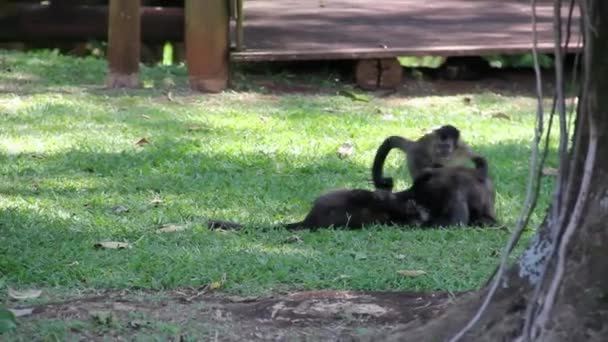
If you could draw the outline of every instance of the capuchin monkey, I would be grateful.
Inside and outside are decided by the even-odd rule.
[[[314,201],[311,209],[304,219],[298,222],[278,225],[289,230],[312,229],[335,227],[354,229],[358,229],[364,226],[376,224],[383,225],[411,226],[420,225],[428,220],[425,210],[417,205],[411,198],[412,193],[407,191],[396,193],[381,190],[373,191],[358,189],[350,190],[342,189],[329,192],[320,196]],[[240,224],[226,221],[210,220],[207,225],[213,229],[219,228],[224,229],[238,229],[244,226]]]
[[[454,161],[470,159],[474,155],[469,146],[460,140],[460,133],[458,129],[451,125],[445,125],[428,133],[415,141],[399,136],[391,136],[385,139],[378,149],[372,167],[372,177],[375,189],[392,190],[393,186],[393,178],[382,176],[384,163],[389,153],[393,148],[397,148],[406,153],[406,164],[412,179],[417,177],[426,169],[432,167],[443,167]]]
[[[415,178],[412,187],[400,192],[393,192],[382,190],[370,191],[361,189],[332,191],[317,198],[314,202],[312,208],[302,221],[278,225],[289,230],[328,228],[333,226],[354,229],[361,228],[366,225],[378,224],[404,226],[417,226],[428,227],[461,225],[466,226],[487,226],[496,224],[494,209],[495,193],[493,185],[488,176],[488,166],[485,158],[477,155],[471,158],[476,168],[461,166],[451,166],[439,168],[428,168]],[[210,220],[207,225],[211,228],[240,229],[243,225],[227,221]]]
[[[427,210],[429,219],[424,222],[422,226],[451,226],[455,225],[476,226],[490,226],[498,224],[495,215],[495,192],[493,184],[488,175],[488,167],[486,159],[480,156],[475,156],[471,158],[476,168],[461,166],[453,166],[438,168],[426,168],[419,176],[415,178],[411,187],[405,191],[409,193],[403,197],[413,198],[417,205]]]

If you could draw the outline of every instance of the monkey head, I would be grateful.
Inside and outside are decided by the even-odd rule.
[[[460,133],[458,129],[451,125],[444,125],[434,130],[435,139],[434,144],[434,149],[435,155],[442,159],[449,159],[454,151],[460,144]]]

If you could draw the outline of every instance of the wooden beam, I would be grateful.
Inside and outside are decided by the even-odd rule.
[[[224,0],[185,0],[185,33],[186,59],[191,89],[203,92],[219,92],[226,88],[228,83],[229,59],[229,2]]]
[[[106,85],[111,88],[127,87],[132,88],[137,87],[139,83],[138,77],[141,45],[140,38],[140,8],[141,0],[110,0],[108,32],[108,73]]]

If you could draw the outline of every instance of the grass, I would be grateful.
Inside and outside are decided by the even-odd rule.
[[[500,220],[512,228],[523,202],[534,121],[535,99],[530,95],[497,94],[487,91],[449,95],[374,97],[368,102],[354,100],[337,92],[348,85],[334,81],[335,75],[321,75],[314,78],[270,77],[273,83],[289,86],[299,81],[321,89],[310,93],[278,94],[265,90],[259,75],[234,71],[235,88],[218,95],[202,95],[188,92],[184,66],[141,67],[146,88],[137,90],[104,90],[105,62],[94,58],[75,59],[50,52],[20,53],[1,51],[0,56],[0,278],[0,288],[45,288],[57,291],[97,288],[171,289],[220,281],[225,275],[220,291],[241,294],[259,294],[300,289],[409,290],[466,290],[480,285],[495,265],[509,233],[503,230],[460,229],[456,230],[415,230],[372,227],[357,231],[330,230],[297,233],[302,240],[295,243],[288,231],[262,228],[273,223],[302,219],[316,195],[334,188],[369,188],[369,170],[376,148],[385,137],[394,133],[416,138],[431,127],[446,123],[457,125],[473,148],[488,157],[497,191],[497,209]],[[210,217],[247,223],[249,227],[243,232],[209,231],[202,223]],[[399,189],[408,185],[400,153],[390,154],[387,171],[399,178]],[[132,250],[96,250],[93,244],[105,240],[131,242]],[[551,190],[551,180],[543,181],[541,205],[531,225],[538,224]],[[355,145],[355,154],[340,160],[335,152],[347,140]],[[155,231],[163,224],[185,225],[189,228],[183,232],[159,234]],[[425,276],[411,278],[398,274],[398,270],[425,269]],[[510,120],[492,118],[492,112],[506,113]],[[143,137],[151,143],[139,146],[134,144]]]

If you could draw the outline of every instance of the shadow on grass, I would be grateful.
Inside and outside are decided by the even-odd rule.
[[[0,184],[0,192],[9,197],[45,200],[76,211],[75,206],[86,206],[86,210],[99,213],[110,212],[113,206],[129,203],[134,206],[147,204],[140,202],[159,196],[174,199],[164,207],[168,212],[174,206],[171,216],[183,219],[199,217],[203,214],[237,215],[239,219],[252,219],[256,222],[260,217],[299,217],[305,213],[313,199],[322,193],[337,188],[371,188],[369,167],[332,155],[317,156],[308,163],[295,166],[283,166],[294,157],[283,152],[271,155],[253,154],[242,154],[238,157],[202,153],[187,141],[164,139],[144,148],[114,153],[73,150],[49,155],[26,153],[15,155],[0,155],[0,161],[6,165],[21,165],[20,182]],[[498,195],[511,199],[505,206],[520,205],[523,201],[528,171],[527,147],[516,144],[503,144],[480,146],[478,152],[489,157],[490,170]],[[406,179],[401,167],[398,171],[389,167],[384,171],[397,179]],[[546,196],[550,190],[551,178],[543,182],[543,192]],[[549,164],[553,164],[554,159],[550,157]]]
[[[24,53],[0,51],[0,57],[3,61],[0,70],[0,93],[38,94],[43,93],[70,93],[76,89],[96,95],[116,96],[125,95],[165,96],[169,91],[181,95],[201,95],[189,90],[186,67],[182,65],[148,67],[142,66],[140,73],[141,89],[104,89],[107,61],[93,57],[76,58],[47,51]],[[342,89],[355,87],[352,61],[317,61],[309,62],[234,64],[231,73],[231,90],[263,94],[284,94],[295,93],[301,95],[335,94]],[[402,86],[394,92],[366,92],[372,97],[415,97],[432,95],[451,95],[474,94],[491,92],[499,95],[512,96],[536,97],[534,73],[532,69],[493,69],[485,73],[481,79],[473,81],[434,80],[428,77],[415,76],[407,68]],[[550,94],[553,88],[551,82],[552,70],[543,70],[545,93]]]

